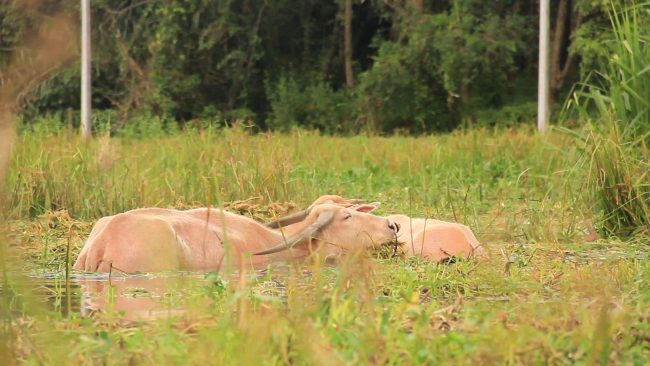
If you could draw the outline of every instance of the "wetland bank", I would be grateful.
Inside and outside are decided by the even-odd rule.
[[[85,146],[68,130],[19,135],[7,179],[7,275],[1,291],[5,309],[11,313],[10,331],[3,334],[16,360],[32,363],[58,364],[67,362],[121,364],[286,363],[448,363],[452,364],[535,363],[642,363],[650,357],[650,271],[645,233],[640,232],[624,240],[607,236],[601,229],[603,218],[589,173],[589,150],[571,135],[557,131],[540,137],[527,130],[474,130],[430,137],[334,137],[299,131],[289,134],[250,134],[242,127],[216,130],[186,131],[155,138],[99,138]],[[272,266],[263,271],[235,267],[218,273],[175,273],[103,276],[70,272],[66,282],[66,263],[73,262],[94,221],[100,217],[136,207],[152,206],[185,208],[201,206],[222,207],[264,221],[304,206],[325,192],[382,201],[380,214],[403,213],[469,224],[491,255],[485,260],[458,261],[442,265],[392,255],[392,251],[347,257],[334,266],[317,261]]]

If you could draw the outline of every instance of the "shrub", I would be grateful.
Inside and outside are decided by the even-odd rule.
[[[142,114],[132,117],[127,123],[124,128],[115,131],[115,134],[122,137],[140,138],[161,136],[178,131],[178,125],[176,121],[168,117],[164,117],[148,114]]]
[[[475,112],[476,120],[478,126],[493,126],[497,125],[508,126],[516,125],[520,123],[531,121],[535,119],[537,111],[537,106],[535,102],[524,102],[516,105],[508,105],[498,108],[483,109]]]
[[[318,129],[326,133],[342,132],[347,131],[352,117],[349,99],[345,91],[335,91],[326,83],[320,80],[314,83],[300,80],[291,76],[283,76],[274,84],[267,81],[267,92],[270,104],[270,113],[266,121],[267,127],[274,130],[285,131],[298,127],[312,129]]]
[[[357,93],[357,113],[359,117],[359,122],[371,130],[389,132],[397,130],[407,130],[411,132],[423,132],[435,130],[450,130],[456,125],[450,117],[446,104],[446,93],[433,74],[433,65],[428,64],[425,60],[431,60],[430,56],[426,54],[428,50],[413,46],[402,45],[397,42],[384,42],[380,48],[373,67],[359,76],[359,83]]]

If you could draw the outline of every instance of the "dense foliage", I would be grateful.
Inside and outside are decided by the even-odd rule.
[[[180,121],[181,125],[200,117],[218,124],[235,119],[247,120],[260,127],[286,130],[296,126],[319,129],[326,132],[344,132],[364,130],[417,132],[450,130],[462,123],[514,123],[534,117],[537,34],[538,4],[524,0],[477,1],[473,0],[417,1],[392,0],[352,1],[352,61],[355,84],[346,86],[344,42],[344,0],[270,0],[192,0],[149,1],[97,0],[92,2],[93,32],[93,102],[98,122],[107,120],[113,127],[131,123],[142,116],[154,116],[165,121]],[[608,51],[601,41],[608,27],[605,0],[553,0],[553,94],[560,97],[578,77],[581,62],[591,70]],[[79,66],[72,62],[23,95],[20,102],[28,118],[38,113],[78,110]],[[37,1],[4,0],[0,1],[0,69],[40,25],[22,7]],[[40,2],[40,13],[59,11],[78,13],[78,1],[50,0]]]

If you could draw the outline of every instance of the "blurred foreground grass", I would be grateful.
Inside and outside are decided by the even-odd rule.
[[[36,364],[91,363],[122,364],[532,364],[642,364],[650,358],[650,268],[645,235],[624,241],[599,236],[604,216],[597,210],[593,184],[589,185],[589,150],[565,134],[552,133],[541,137],[524,130],[500,131],[477,130],[432,137],[326,137],[304,132],[282,135],[251,135],[239,128],[136,140],[100,138],[85,147],[70,133],[21,135],[14,152],[7,191],[12,274],[2,289],[10,332],[4,335],[13,360]],[[128,320],[109,305],[121,296],[153,296],[140,288],[109,287],[107,308],[88,317],[61,311],[62,301],[45,306],[32,282],[21,273],[47,273],[61,278],[65,268],[65,248],[70,243],[74,259],[94,220],[104,215],[144,206],[226,206],[261,220],[296,206],[304,206],[325,192],[383,201],[381,213],[403,213],[467,223],[491,253],[489,260],[437,265],[412,259],[353,256],[334,268],[315,263],[297,264],[282,272],[215,274],[168,289],[154,301],[184,311],[175,317],[144,321]]]

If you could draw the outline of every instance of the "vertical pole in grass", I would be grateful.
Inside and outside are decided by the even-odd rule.
[[[539,38],[538,82],[538,109],[537,124],[539,132],[545,132],[548,124],[549,108],[549,70],[548,57],[549,35],[550,22],[549,17],[550,7],[549,0],[540,0]]]
[[[81,137],[85,141],[89,140],[91,136],[91,46],[90,15],[90,0],[81,0],[81,19],[82,23],[81,34]]]

